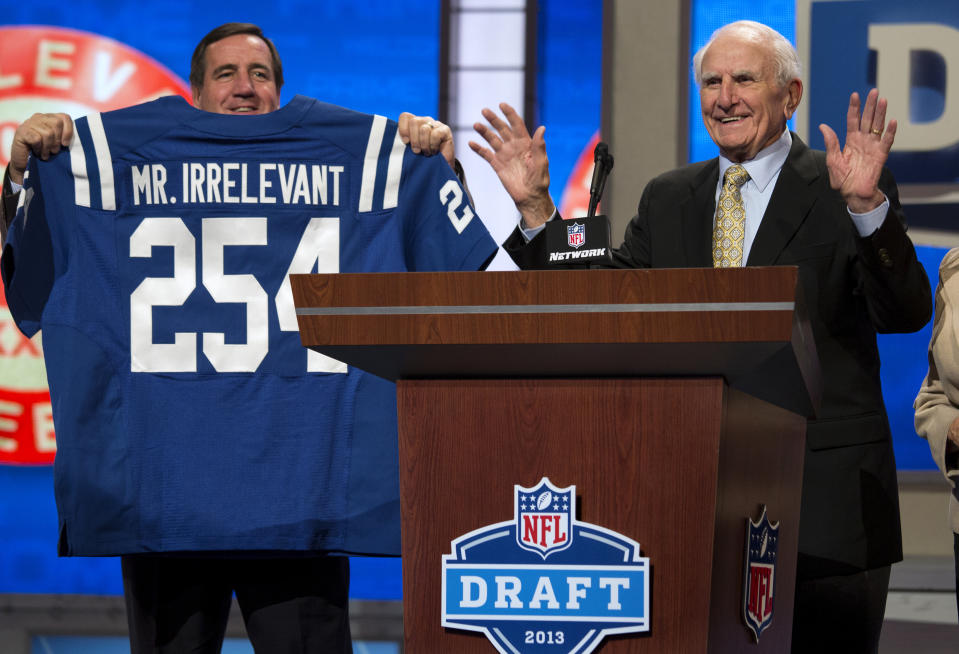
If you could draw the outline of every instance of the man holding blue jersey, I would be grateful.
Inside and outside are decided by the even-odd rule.
[[[229,23],[213,30],[195,48],[190,78],[195,108],[211,113],[252,116],[243,124],[250,127],[250,146],[262,148],[261,137],[274,122],[289,117],[292,128],[282,133],[285,140],[259,165],[260,176],[248,178],[260,188],[247,197],[245,162],[242,201],[258,200],[271,206],[248,209],[254,218],[227,206],[205,209],[211,215],[202,219],[202,267],[204,294],[193,293],[196,280],[190,281],[184,299],[172,301],[159,295],[157,282],[179,284],[197,274],[195,261],[180,268],[180,255],[197,257],[194,242],[201,233],[191,222],[188,230],[187,196],[180,196],[180,204],[162,208],[147,205],[168,202],[165,189],[179,189],[181,185],[164,185],[167,175],[179,175],[180,165],[162,139],[171,139],[163,134],[147,141],[152,124],[143,124],[144,142],[165,154],[144,156],[133,144],[135,120],[124,121],[130,109],[74,123],[64,114],[36,114],[18,127],[3,188],[0,228],[10,229],[2,265],[13,315],[20,327],[34,330],[62,307],[45,304],[50,293],[57,293],[57,280],[51,282],[46,295],[34,293],[30,274],[45,265],[37,265],[26,255],[36,251],[36,242],[64,227],[56,222],[53,210],[54,198],[41,198],[40,181],[48,184],[58,179],[28,160],[28,154],[44,160],[68,147],[73,163],[75,187],[82,178],[87,194],[82,215],[92,221],[106,215],[122,252],[129,242],[129,258],[120,261],[120,267],[162,265],[152,260],[152,246],[170,246],[177,252],[173,270],[176,272],[158,274],[151,267],[129,298],[130,327],[118,330],[120,338],[130,338],[128,360],[118,367],[116,361],[98,362],[95,369],[114,369],[127,385],[168,390],[172,387],[190,388],[190,395],[215,382],[228,391],[233,378],[242,390],[251,387],[249,374],[268,366],[271,375],[253,389],[249,411],[258,418],[271,413],[281,414],[276,421],[287,425],[285,401],[308,406],[322,401],[352,407],[370,401],[364,398],[387,396],[388,384],[370,377],[354,378],[356,371],[335,370],[337,362],[322,362],[306,370],[325,373],[311,378],[343,381],[328,398],[294,392],[266,393],[262,389],[302,389],[292,386],[285,362],[269,359],[281,355],[273,352],[277,319],[283,332],[281,287],[273,303],[262,302],[265,327],[257,318],[258,294],[235,295],[241,281],[262,295],[273,294],[265,275],[237,274],[226,267],[225,253],[243,247],[254,252],[266,252],[267,219],[255,217],[267,213],[300,219],[295,207],[281,205],[309,203],[308,170],[313,176],[313,203],[316,204],[318,170],[337,190],[328,199],[323,185],[323,204],[338,207],[324,211],[343,215],[344,218],[310,217],[301,240],[292,242],[290,272],[302,253],[309,254],[304,272],[329,263],[323,257],[331,251],[344,270],[352,263],[360,270],[376,264],[382,258],[365,239],[376,240],[372,224],[385,231],[391,215],[404,210],[400,169],[405,183],[422,178],[455,184],[451,171],[438,170],[435,164],[424,174],[422,164],[412,165],[401,146],[407,142],[415,153],[442,152],[451,161],[452,143],[447,127],[404,113],[398,126],[392,126],[382,117],[372,117],[368,147],[365,136],[361,142],[366,151],[362,190],[360,184],[338,183],[357,169],[336,159],[341,154],[332,146],[322,163],[294,163],[286,150],[290,143],[302,148],[303,125],[313,125],[315,122],[297,122],[303,116],[331,117],[325,125],[342,125],[344,143],[349,135],[362,130],[354,125],[363,120],[358,114],[298,97],[282,109],[278,103],[283,77],[279,53],[256,25]],[[379,534],[390,529],[382,526],[396,517],[389,496],[393,493],[388,466],[375,471],[385,488],[370,490],[371,483],[361,483],[376,476],[367,467],[341,461],[341,451],[357,451],[357,459],[375,449],[373,437],[360,435],[375,430],[375,438],[395,441],[395,425],[390,435],[386,420],[369,427],[373,411],[356,410],[354,423],[343,425],[339,411],[329,418],[331,434],[308,433],[305,448],[310,449],[313,437],[317,447],[333,453],[323,462],[330,470],[329,475],[346,481],[342,485],[328,484],[333,491],[347,497],[321,497],[316,506],[328,513],[305,521],[290,506],[303,503],[284,494],[271,507],[257,507],[256,482],[264,483],[263,497],[282,486],[274,480],[286,476],[295,481],[309,458],[318,456],[302,449],[303,461],[289,456],[288,442],[298,434],[272,429],[238,435],[221,448],[242,450],[242,453],[223,452],[224,460],[242,462],[258,474],[255,480],[242,468],[232,471],[239,480],[212,471],[222,468],[227,475],[231,467],[216,459],[217,450],[195,450],[210,457],[206,462],[186,464],[181,470],[174,456],[179,450],[171,446],[164,464],[160,442],[131,440],[126,450],[148,449],[149,453],[118,457],[123,463],[114,487],[124,488],[136,498],[107,497],[117,520],[91,515],[97,508],[89,507],[89,520],[76,517],[83,508],[73,511],[79,485],[90,496],[86,483],[64,482],[58,477],[58,509],[61,515],[60,552],[66,555],[121,555],[131,646],[134,652],[219,652],[234,592],[244,617],[248,634],[257,652],[352,652],[348,614],[349,559],[343,553],[391,554],[391,545],[380,551],[379,540],[390,541],[392,536]],[[174,313],[190,303],[204,302],[222,312],[224,305],[247,305],[246,343],[225,343],[229,335],[203,332],[203,359],[192,345],[187,354],[202,361],[183,366],[183,359],[167,360],[156,352],[183,352],[180,342],[165,343],[167,307],[174,307]],[[246,130],[236,131],[236,124],[166,102],[171,111],[191,118],[181,123],[197,123],[197,131],[211,130],[207,138],[212,143],[195,143],[196,153],[182,153],[183,189],[207,190],[207,203],[221,181],[225,201],[229,167],[241,165],[211,158],[219,141],[236,141],[229,155],[239,160]],[[459,260],[444,257],[445,247],[434,247],[429,253],[410,245],[408,255],[418,269],[480,268],[493,255],[496,247],[478,220],[470,230],[464,222],[462,234],[448,237],[464,245]],[[101,161],[104,155],[113,157],[113,171],[133,171],[133,181],[145,179],[146,198],[151,198],[132,215],[124,214],[122,205],[129,190],[119,176],[115,187],[104,178],[113,174],[110,166],[102,167],[97,181],[75,174],[85,155],[88,171],[98,167],[90,152],[94,147]],[[217,424],[217,413],[223,410],[212,402],[197,409],[186,406],[187,402],[157,408],[154,415],[129,418],[146,437],[154,433],[149,423],[167,420],[171,425],[194,418],[190,412],[214,414],[212,419],[200,415],[185,424]],[[58,437],[63,429],[64,446],[58,455],[58,474],[99,447],[91,441],[76,442],[72,421],[57,422]],[[231,484],[248,494],[229,509],[249,511],[250,529],[239,529],[213,499]],[[63,322],[43,323],[52,391],[62,362],[54,357],[69,347],[58,346]],[[375,189],[375,168],[366,176],[370,150],[382,151],[390,159],[386,178],[395,180],[392,199],[388,187],[386,191]],[[168,437],[181,439],[183,457],[190,457],[192,443],[212,440],[209,433],[185,427],[186,434],[176,434],[176,429],[167,429]],[[256,346],[253,335],[269,330],[269,352],[255,356],[251,367],[233,353]],[[141,489],[152,483],[151,491],[159,503],[182,503],[186,511],[169,511],[161,507],[150,513],[144,499],[149,493]],[[326,481],[309,471],[303,478],[307,483],[291,483],[291,494]],[[75,257],[83,258],[82,252],[70,257],[71,262],[42,263],[57,268],[52,277],[67,277]],[[114,474],[109,465],[85,471],[91,485],[102,492],[94,476]],[[351,438],[349,450],[328,445],[323,439],[334,439],[346,433]],[[270,252],[276,252],[277,235],[288,236],[270,222]],[[12,222],[20,189],[25,188],[24,205],[16,221]],[[138,334],[137,312],[145,307],[147,328]],[[456,207],[429,207],[443,221]],[[136,228],[131,234],[111,226],[132,219]],[[211,525],[208,533],[194,533],[203,515]],[[173,127],[188,135],[180,140],[189,144],[190,125],[174,124]],[[196,471],[210,467],[210,480],[196,480]],[[97,234],[79,232],[84,243],[94,244]],[[62,395],[90,393],[90,389],[75,386]],[[387,237],[376,245],[388,252],[393,244]],[[343,145],[343,152],[356,152],[355,139]],[[438,195],[409,191],[406,196],[435,198]],[[354,189],[360,194],[359,210],[351,205]],[[37,224],[49,223],[47,234],[37,234]],[[192,493],[183,488],[204,487],[209,493]],[[101,520],[98,532],[88,527],[92,519]],[[118,339],[97,346],[103,351]],[[245,230],[263,229],[263,237]],[[224,292],[222,282],[237,285]],[[176,325],[176,338],[180,340],[182,325]],[[130,159],[143,165],[125,167]],[[430,211],[408,211],[418,217]],[[224,176],[214,183],[211,172]],[[89,357],[102,356],[91,347]],[[336,193],[343,187],[342,205]],[[137,519],[128,519],[126,513],[137,513]],[[391,147],[390,130],[397,131]],[[83,378],[92,387],[98,380]],[[222,416],[225,425],[235,416]],[[395,249],[403,251],[404,243],[396,243]],[[378,456],[389,458],[389,448]],[[235,537],[223,537],[222,533],[237,533]],[[125,469],[128,459],[137,463]],[[150,178],[136,176],[151,171]],[[124,476],[138,475],[126,483]],[[219,264],[214,264],[214,255],[219,254]],[[125,388],[110,391],[121,395]],[[193,472],[185,479],[182,470]],[[204,183],[196,175],[207,175]],[[298,517],[286,519],[287,512]],[[111,247],[103,249],[110,257]]]

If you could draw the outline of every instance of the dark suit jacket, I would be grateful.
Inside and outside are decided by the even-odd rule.
[[[890,210],[881,228],[870,237],[860,238],[839,194],[830,188],[824,153],[811,150],[793,133],[793,143],[752,246],[746,265],[797,265],[824,377],[822,402],[818,418],[808,423],[801,517],[799,578],[817,578],[884,566],[902,559],[897,480],[890,431],[880,388],[876,332],[908,332],[920,329],[931,316],[931,297],[928,279],[905,232],[897,190],[891,174],[885,170],[879,184],[890,200]],[[719,165],[715,159],[668,172],[650,181],[643,193],[638,212],[628,226],[622,246],[614,251],[614,267],[711,267],[711,238]],[[517,229],[503,245],[522,268],[546,267],[542,234],[527,244]]]

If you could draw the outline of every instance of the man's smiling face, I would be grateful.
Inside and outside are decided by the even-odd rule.
[[[205,68],[202,87],[193,89],[194,106],[204,111],[227,114],[262,114],[274,111],[279,107],[279,95],[275,81],[270,51],[263,39],[247,34],[236,34],[210,44],[205,53]]]
[[[700,92],[701,105],[706,129],[725,157],[738,163],[752,159],[764,148],[776,141],[781,136],[801,97],[801,83],[797,78],[782,86],[777,78],[771,46],[755,38],[752,34],[732,32],[717,37],[704,54],[701,67]]]

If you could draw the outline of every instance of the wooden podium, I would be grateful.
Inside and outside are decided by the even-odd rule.
[[[819,395],[819,364],[800,297],[795,267],[774,268],[297,275],[291,277],[303,345],[397,383],[402,523],[405,650],[407,654],[492,652],[495,648],[483,635],[441,627],[441,561],[457,536],[513,517],[513,485],[533,486],[545,475],[559,486],[576,485],[579,520],[609,528],[639,542],[651,568],[649,632],[605,638],[601,652],[789,652],[806,417],[814,415]],[[747,518],[758,519],[761,505],[767,505],[769,520],[780,523],[773,620],[756,644],[742,617]]]

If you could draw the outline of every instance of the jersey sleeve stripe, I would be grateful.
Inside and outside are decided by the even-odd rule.
[[[27,183],[30,178],[30,173],[29,168],[23,172],[23,179],[21,183],[22,187],[26,189],[31,187],[33,185]],[[18,199],[17,206],[18,213],[24,206],[26,193],[21,192]],[[0,243],[0,248],[2,248],[3,243]]]
[[[403,158],[405,153],[406,145],[402,140],[398,130],[397,131],[393,143],[391,152],[389,158],[384,198],[384,209],[391,209],[398,207],[398,197],[401,178]]]
[[[102,209],[112,211],[116,210],[116,206],[112,160],[108,143],[101,118],[99,113],[93,113],[88,116],[88,123],[94,147],[100,178],[100,185]]]
[[[358,211],[363,212],[368,212],[372,210],[375,181],[380,150],[386,125],[386,117],[378,115],[374,115],[364,160],[363,166],[360,197]]]
[[[75,128],[69,147],[71,163],[71,170],[74,180],[75,202],[78,206],[90,207],[90,188],[86,165],[85,153],[83,147],[80,136],[79,131]]]

